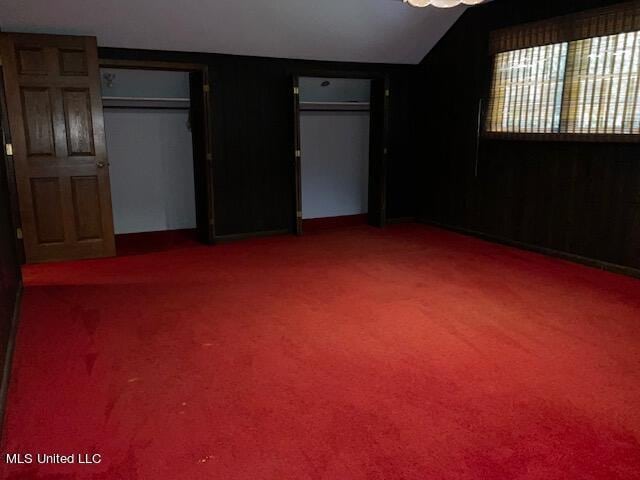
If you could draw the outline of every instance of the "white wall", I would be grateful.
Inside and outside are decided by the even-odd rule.
[[[184,72],[132,69],[100,68],[102,95],[110,97],[134,97],[189,98],[189,74]],[[110,87],[105,77],[105,74],[113,75]]]
[[[302,200],[303,218],[308,219],[367,213],[368,199],[369,127],[369,112],[301,112],[300,117],[302,192]]]
[[[300,97],[300,102],[370,102],[370,95],[371,81],[367,79],[333,78],[311,77],[300,77],[299,81]],[[328,86],[321,86],[324,81],[330,82]]]
[[[195,228],[195,199],[191,132],[187,128],[188,112],[183,110],[106,109],[104,114],[110,172],[115,234]]]

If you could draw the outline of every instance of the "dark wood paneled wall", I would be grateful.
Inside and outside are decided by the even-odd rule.
[[[412,171],[405,167],[411,163],[409,143],[411,136],[404,121],[409,115],[411,74],[417,67],[411,66],[326,62],[250,57],[214,54],[171,52],[100,48],[100,58],[111,59],[178,61],[207,64],[212,78],[215,208],[216,235],[232,235],[293,229],[293,152],[291,96],[291,78],[293,74],[306,75],[389,75],[391,80],[391,139],[387,193],[388,201],[387,216],[391,218],[414,215],[415,202],[405,185],[412,176]]]
[[[14,323],[14,317],[20,282],[20,274],[19,263],[16,251],[15,232],[12,221],[7,178],[6,161],[3,142],[0,154],[0,425],[2,421],[3,405],[6,382],[4,378],[7,350]],[[0,117],[2,113],[3,103],[0,98]],[[0,125],[0,139],[2,139],[2,129]],[[0,85],[2,79],[0,74]]]
[[[417,127],[423,134],[416,153],[419,184],[416,215],[426,220],[506,239],[634,268],[640,268],[640,144],[542,142],[482,140],[478,158],[478,175],[475,176],[477,115],[478,100],[488,92],[490,61],[488,50],[489,32],[493,29],[617,3],[613,1],[496,0],[492,3],[468,10],[420,65],[417,82],[423,87],[417,91],[416,101],[420,113],[416,119]]]

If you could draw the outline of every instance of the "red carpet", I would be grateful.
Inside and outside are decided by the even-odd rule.
[[[26,267],[26,288],[4,433],[4,452],[59,453],[99,453],[104,461],[97,465],[3,465],[2,479],[68,479],[235,480],[287,479],[522,480],[631,480],[640,478],[640,281],[430,228],[402,224],[382,230],[358,227],[300,237],[282,236],[215,246],[187,246],[170,251],[108,259]]]
[[[326,217],[310,219],[304,219],[302,227],[304,233],[313,233],[333,229],[367,225],[367,214],[359,214],[355,215],[351,215],[332,217]]]

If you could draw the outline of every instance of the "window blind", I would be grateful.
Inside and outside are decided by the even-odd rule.
[[[561,104],[567,57],[568,43],[558,44],[531,48],[497,54],[495,62],[494,76],[487,120],[487,130],[494,132],[545,133],[559,132],[561,117]]]
[[[493,35],[491,47],[494,54],[494,66],[490,97],[485,122],[485,132],[496,135],[549,135],[556,139],[587,139],[640,140],[640,0],[577,15],[500,31]]]
[[[640,65],[640,31],[582,40],[571,44],[569,57],[570,65],[567,74],[568,82],[565,93],[564,110],[562,121],[562,131],[568,133],[591,134],[640,134],[640,121],[639,86],[638,77]]]

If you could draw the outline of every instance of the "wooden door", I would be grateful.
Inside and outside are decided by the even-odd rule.
[[[26,260],[31,262],[111,256],[115,254],[108,163],[106,153],[96,41],[94,37],[81,37],[46,35],[2,33],[0,37],[0,53],[5,73],[5,85],[19,203]]]
[[[368,224],[382,228],[386,223],[386,180],[388,149],[388,134],[390,90],[388,77],[373,79],[371,83],[370,118],[370,150],[369,179]]]

